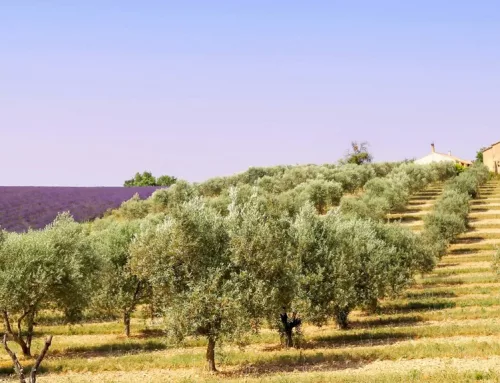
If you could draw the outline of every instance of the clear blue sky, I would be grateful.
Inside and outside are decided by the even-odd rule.
[[[193,182],[245,170],[249,166],[335,162],[344,154],[351,140],[368,140],[377,161],[389,161],[422,156],[431,150],[429,144],[435,140],[437,149],[472,159],[478,148],[500,140],[500,1],[475,1],[313,1],[215,1],[110,1],[2,0],[0,6],[0,185],[119,185],[136,172],[148,169],[157,175],[167,173]]]

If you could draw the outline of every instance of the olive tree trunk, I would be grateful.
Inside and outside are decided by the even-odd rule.
[[[280,315],[281,323],[281,327],[280,332],[285,341],[285,347],[287,348],[294,347],[294,338],[293,336],[294,328],[297,329],[301,327],[302,321],[298,316],[296,312],[292,313],[290,318],[287,313],[285,308],[283,308],[283,312]]]
[[[17,321],[17,332],[13,332],[11,324],[9,315],[7,311],[3,311],[3,316],[5,329],[6,333],[13,341],[19,345],[22,351],[23,355],[27,357],[31,357],[31,344],[33,335],[34,327],[34,312],[25,312]],[[22,321],[27,317],[28,324],[26,340],[24,340],[22,333]]]
[[[134,311],[140,297],[143,286],[141,281],[139,281],[136,286],[134,294],[129,308],[125,307],[124,309],[123,316],[123,320],[125,335],[128,337],[130,337],[131,330],[130,329],[131,319],[131,315],[133,311]]]
[[[24,370],[18,359],[16,355],[8,346],[8,342],[7,339],[8,335],[7,332],[4,336],[2,341],[4,348],[11,358],[20,383],[28,383],[25,375]],[[29,377],[29,383],[36,383],[36,376],[40,366],[48,351],[51,345],[52,340],[52,336],[50,336],[46,339],[44,347],[35,362],[31,370]]]
[[[211,372],[215,372],[217,371],[215,363],[215,348],[216,342],[214,338],[210,336],[208,338],[208,342],[206,354],[207,370]]]
[[[123,320],[125,335],[128,337],[130,337],[131,330],[130,329],[131,319],[131,315],[129,311],[127,309],[124,313]]]
[[[335,317],[337,324],[339,328],[344,330],[349,328],[348,316],[350,312],[350,309],[346,307],[341,308],[337,307],[335,310]]]

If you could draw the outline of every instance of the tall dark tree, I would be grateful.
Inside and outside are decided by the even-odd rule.
[[[351,148],[348,152],[344,159],[345,163],[349,163],[359,165],[367,163],[371,163],[374,157],[369,153],[368,148],[369,144],[366,142],[362,142],[352,141],[351,144]]]
[[[146,186],[170,186],[174,184],[177,180],[177,178],[172,176],[167,175],[163,175],[157,178],[153,176],[151,172],[145,170],[142,174],[138,172],[135,174],[134,178],[125,181],[124,184],[125,187]]]
[[[483,152],[488,148],[482,147],[478,152],[477,150],[476,157],[476,161],[480,163],[483,163]]]

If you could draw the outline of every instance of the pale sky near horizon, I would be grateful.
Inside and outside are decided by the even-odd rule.
[[[221,1],[113,1],[1,0],[0,11],[0,185],[31,185],[108,186],[120,185],[137,171],[150,170],[156,175],[168,174],[192,181],[243,171],[250,166],[335,162],[345,154],[351,140],[368,141],[376,161],[391,161],[422,156],[430,152],[430,142],[435,141],[437,150],[472,159],[479,148],[500,140],[500,1],[346,1],[265,1],[261,0]]]

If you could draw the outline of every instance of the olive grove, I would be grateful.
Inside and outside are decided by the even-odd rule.
[[[304,322],[320,326],[334,320],[342,330],[349,328],[349,315],[355,309],[375,311],[381,299],[398,295],[411,284],[416,273],[430,272],[449,243],[466,230],[469,200],[477,196],[479,187],[489,176],[485,167],[479,164],[457,175],[455,166],[447,164],[417,165],[411,163],[395,164],[361,164],[258,168],[230,177],[213,179],[201,184],[178,181],[168,189],[157,190],[149,200],[131,199],[118,209],[91,223],[77,223],[65,212],[45,229],[21,234],[0,232],[0,308],[4,322],[6,350],[8,340],[17,343],[25,356],[31,357],[37,315],[44,310],[59,311],[67,323],[93,316],[121,317],[126,337],[131,335],[131,318],[138,307],[154,306],[153,315],[162,320],[166,340],[176,344],[191,336],[206,339],[206,361],[208,370],[216,371],[216,346],[225,343],[245,344],[249,336],[267,326],[279,331],[286,347],[298,346],[295,338]],[[444,192],[426,219],[423,232],[419,234],[386,220],[386,214],[403,210],[412,195],[435,182],[445,182]]]

